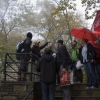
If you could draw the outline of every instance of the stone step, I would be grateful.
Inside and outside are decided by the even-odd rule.
[[[73,89],[77,89],[75,90],[80,89],[85,89],[86,85],[87,84],[71,84],[70,88]],[[100,83],[98,83],[98,88],[100,88]]]
[[[100,96],[96,97],[98,96],[79,96],[81,97],[77,96],[73,96],[72,98],[71,96],[71,100],[100,100]]]
[[[2,83],[1,81],[1,88],[2,92],[5,92],[4,95],[1,96],[0,100],[23,100],[25,97],[31,90],[34,86],[35,84],[36,86],[36,88],[34,92],[29,96],[28,100],[37,100],[38,97],[38,100],[41,100],[41,87],[39,82],[35,83],[31,82],[16,82],[12,81],[12,82],[3,81]],[[100,100],[100,88],[95,89],[85,89],[86,84],[74,84],[70,85],[71,90],[71,94],[72,100]],[[63,93],[62,93],[60,85],[56,85],[55,96],[55,100],[63,100]],[[11,95],[13,98],[15,99],[11,99]],[[34,94],[34,99],[33,97]],[[99,86],[100,87],[100,83]]]
[[[72,89],[71,90],[71,96],[98,96],[96,97],[100,96],[100,87],[99,89],[97,88],[95,89],[76,89],[78,90],[74,89],[76,90]]]
[[[17,95],[8,95],[10,96],[5,96],[1,97],[1,99],[0,100],[19,100]]]
[[[96,97],[98,96],[91,96],[93,97],[89,96],[73,96],[72,95],[71,100],[100,100],[100,96]],[[55,100],[63,100],[63,96],[55,96]]]
[[[96,97],[100,96],[100,89],[93,89],[85,90],[87,89],[83,89],[79,90],[71,90],[71,96],[98,96]],[[55,91],[55,95],[58,96],[62,96],[63,94],[61,90],[57,90],[59,91]]]

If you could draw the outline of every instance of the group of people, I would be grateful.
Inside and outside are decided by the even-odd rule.
[[[81,40],[81,44],[78,44],[76,40],[75,39],[72,43],[73,48],[72,49],[72,60],[74,63],[74,67],[72,68],[71,66],[71,68],[73,71],[73,83],[83,83],[83,74],[82,69],[79,69],[77,70],[76,66],[75,66],[78,60],[80,60],[84,67],[85,72],[87,76],[87,82],[86,89],[93,89],[98,87],[97,84],[98,80],[100,83],[100,66],[99,59],[96,59],[96,57],[98,54],[96,52],[95,47],[94,49],[93,45],[91,45],[87,39],[83,39]]]
[[[82,64],[83,62],[84,67],[87,77],[87,82],[86,89],[93,88],[97,88],[97,76],[95,70],[95,64],[96,53],[94,48],[90,43],[89,44],[87,39],[83,39],[81,40],[81,44],[79,45],[76,40],[73,40],[72,43],[72,51],[71,56],[68,52],[66,47],[63,43],[63,40],[58,40],[56,46],[56,51],[55,53],[52,49],[52,46],[47,46],[49,42],[45,43],[43,46],[39,46],[39,43],[41,42],[35,42],[35,46],[34,44],[32,48],[31,49],[32,40],[31,42],[32,36],[31,32],[27,33],[27,37],[24,41],[24,53],[28,53],[32,52],[33,56],[32,57],[32,62],[37,62],[36,65],[36,71],[39,72],[40,72],[40,78],[42,93],[42,100],[54,100],[54,95],[56,83],[59,84],[60,84],[60,80],[59,73],[61,71],[68,71],[69,69],[70,68],[73,72],[73,83],[82,83],[83,81],[83,74],[81,69],[78,69],[77,71],[76,64],[78,60],[80,60]],[[26,74],[28,66],[28,62],[30,59],[30,55],[28,54],[23,54],[20,59],[21,63],[18,72],[18,81],[26,81]],[[70,93],[70,87],[68,86],[64,86],[60,88],[62,89],[64,95],[64,99],[62,100],[71,100]],[[40,50],[43,49],[44,47],[44,52],[41,56]]]

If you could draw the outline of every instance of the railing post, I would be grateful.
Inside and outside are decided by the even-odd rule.
[[[33,70],[33,66],[32,57],[32,53],[31,55],[31,69],[30,80],[32,81]]]
[[[4,81],[6,81],[6,70],[7,58],[8,53],[7,52],[5,56],[4,67]]]

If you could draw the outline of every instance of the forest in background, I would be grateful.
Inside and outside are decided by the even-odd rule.
[[[16,48],[16,44],[21,40],[25,39],[27,31],[28,32],[32,32],[33,36],[33,42],[34,44],[34,40],[40,39],[41,43],[42,44],[48,41],[52,42],[53,48],[55,48],[55,44],[58,39],[63,39],[65,44],[70,52],[71,50],[71,42],[73,38],[70,33],[70,31],[72,28],[79,27],[86,27],[88,28],[89,23],[87,23],[87,19],[92,18],[94,15],[95,17],[95,11],[98,10],[100,4],[99,0],[81,0],[82,4],[85,8],[85,15],[82,15],[82,13],[77,11],[76,6],[78,5],[74,2],[78,0],[37,0],[36,5],[32,5],[34,4],[30,3],[30,0],[23,0],[22,2],[18,2],[18,0],[0,0],[0,59],[3,63],[4,59],[4,57],[6,52],[15,52]],[[89,13],[92,9],[93,11],[90,16]],[[40,37],[42,38],[37,38]]]

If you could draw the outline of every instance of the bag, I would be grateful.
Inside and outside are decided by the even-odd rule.
[[[70,77],[68,71],[62,71],[59,73],[60,79],[60,84],[61,86],[70,85]]]
[[[24,51],[24,41],[21,41],[17,43],[16,48],[16,53],[23,53]],[[20,60],[21,56],[21,54],[16,54],[16,59],[19,60]]]
[[[77,70],[81,69],[83,66],[83,65],[79,59],[76,64],[76,66]]]

